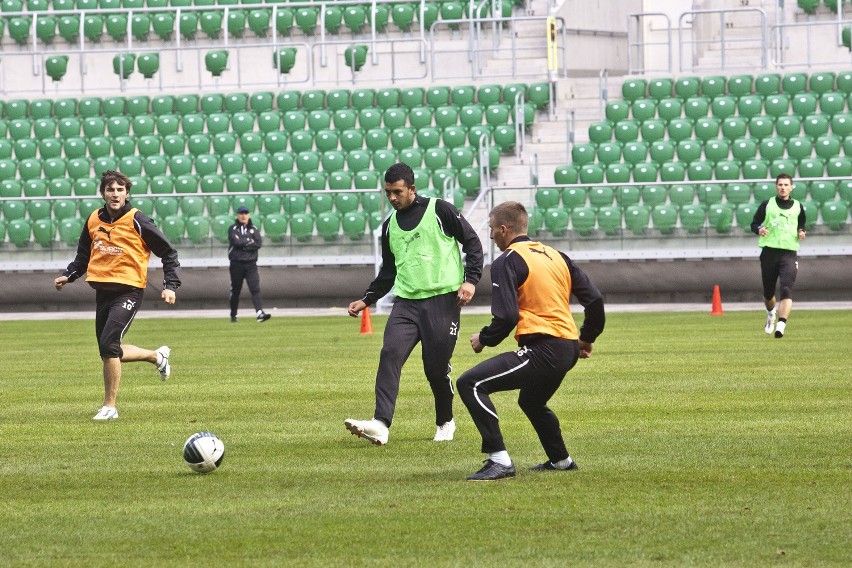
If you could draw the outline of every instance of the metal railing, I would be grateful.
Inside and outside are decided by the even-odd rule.
[[[689,70],[693,71],[698,67],[695,63],[699,55],[697,47],[717,46],[719,50],[721,59],[720,66],[721,70],[749,68],[754,70],[754,64],[731,65],[727,64],[726,59],[728,50],[740,44],[754,45],[755,41],[759,44],[760,69],[766,69],[768,59],[767,55],[769,47],[767,31],[766,12],[760,8],[738,8],[734,9],[696,10],[681,13],[678,20],[678,43],[679,71]],[[760,24],[759,29],[760,35],[755,37],[747,37],[727,38],[728,24],[734,25],[729,20],[730,15],[748,13],[756,14],[759,18]],[[684,31],[686,18],[691,18],[693,34],[696,26],[696,17],[709,16],[718,15],[719,34],[717,39],[686,39]],[[693,63],[687,69],[684,64],[684,46],[690,46],[690,59]]]
[[[842,28],[852,26],[852,20],[843,20],[839,19],[827,21],[812,21],[793,23],[778,23],[770,27],[770,36],[778,38],[776,49],[774,49],[771,64],[779,68],[796,67],[831,66],[849,66],[852,61],[852,52],[842,45]],[[804,32],[804,43],[797,43],[797,50],[784,50],[783,46],[788,43],[790,32]],[[828,34],[822,34],[823,29],[827,32],[836,32],[837,42],[831,42],[834,49],[826,49],[824,39]],[[790,60],[797,55],[801,58]]]
[[[671,21],[668,15],[662,12],[644,12],[642,13],[632,13],[628,15],[628,37],[627,42],[628,74],[642,74],[650,72],[659,72],[672,73],[672,34]],[[643,27],[647,18],[663,18],[665,22],[666,41],[651,42],[644,39],[645,31]],[[666,49],[667,63],[666,68],[657,68],[647,69],[644,65],[646,48],[664,45]]]

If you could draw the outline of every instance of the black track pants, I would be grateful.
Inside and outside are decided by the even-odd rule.
[[[489,395],[495,392],[519,389],[518,403],[532,424],[549,459],[554,462],[567,458],[569,454],[565,446],[558,418],[548,407],[547,403],[559,387],[566,374],[577,363],[579,352],[578,341],[547,337],[533,342],[512,352],[507,352],[482,362],[463,374],[457,382],[459,395],[469,411],[482,437],[482,452],[488,453],[506,450],[500,429],[498,416]]]
[[[424,372],[432,390],[435,401],[436,424],[440,425],[453,419],[452,402],[454,393],[452,380],[449,375],[451,368],[450,361],[459,332],[460,308],[457,304],[457,292],[450,293],[419,300],[396,299],[385,329],[375,387],[376,403],[374,417],[384,420],[389,425],[392,421],[399,389],[401,370],[417,343],[421,343]]]
[[[231,261],[230,268],[231,285],[229,297],[230,307],[230,314],[232,317],[237,315],[240,294],[242,289],[243,279],[247,283],[251,296],[255,311],[262,310],[262,302],[260,288],[260,282],[258,269],[255,262],[247,262]]]

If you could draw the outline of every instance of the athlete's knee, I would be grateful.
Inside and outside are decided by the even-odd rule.
[[[782,286],[780,289],[780,300],[785,300],[792,299],[792,290],[793,292],[792,286]]]
[[[99,342],[99,353],[102,358],[121,358],[123,355],[123,351],[119,340],[104,340]]]
[[[464,399],[472,395],[476,379],[472,375],[465,373],[456,382],[456,389],[460,397]]]

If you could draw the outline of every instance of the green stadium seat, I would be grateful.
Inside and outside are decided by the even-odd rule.
[[[832,134],[836,135],[842,138],[852,135],[852,114],[836,114],[831,119],[831,128]]]
[[[553,236],[563,236],[567,232],[569,223],[569,214],[567,210],[561,208],[555,207],[544,212],[544,225],[546,230]]]
[[[741,96],[737,102],[737,114],[748,119],[758,116],[762,113],[764,102],[764,97],[756,94]]]
[[[837,186],[835,182],[822,180],[810,182],[808,195],[811,200],[819,204],[834,200],[837,194]]]
[[[722,130],[722,136],[729,140],[734,140],[745,137],[748,131],[748,123],[744,118],[736,116],[733,116],[723,119],[721,128]]]
[[[828,133],[829,129],[829,118],[827,115],[819,114],[813,114],[806,117],[805,118],[802,125],[804,133],[812,138],[817,138]]]
[[[673,120],[681,117],[683,106],[681,99],[677,98],[666,98],[659,101],[657,108],[657,112],[660,119],[667,121]]]
[[[290,217],[290,233],[292,238],[300,242],[306,242],[310,240],[314,229],[314,215],[308,213],[302,212],[300,213],[296,213]]]
[[[728,159],[730,151],[730,145],[726,139],[722,138],[716,138],[712,139],[708,139],[704,144],[704,158],[714,163]]]
[[[381,173],[385,172],[390,166],[397,162],[397,152],[393,149],[381,149],[373,152],[373,165],[376,170]]]
[[[819,212],[819,207],[814,203],[810,201],[804,201],[801,203],[803,210],[804,208],[806,216],[806,220],[805,227],[806,231],[810,231],[816,225]]]
[[[597,224],[600,230],[609,236],[619,235],[621,233],[622,225],[622,211],[621,207],[616,206],[600,207],[597,212]]]
[[[616,123],[622,120],[628,120],[630,113],[630,106],[626,101],[620,100],[608,101],[605,108],[605,116],[607,120],[612,123]]]
[[[562,189],[562,201],[564,208],[570,211],[577,207],[582,207],[586,205],[587,201],[587,193],[586,188],[580,187],[567,187]]]
[[[683,163],[670,161],[662,164],[660,170],[660,180],[666,182],[670,182],[683,181],[686,176],[686,168]]]
[[[586,164],[581,167],[579,173],[581,183],[586,184],[599,184],[604,182],[604,170],[600,165],[594,164]]]
[[[790,104],[789,94],[780,94],[767,96],[764,102],[764,109],[767,114],[776,118],[789,114]]]
[[[779,158],[771,162],[769,171],[772,178],[776,177],[782,173],[786,173],[792,176],[796,175],[797,164],[795,160]]]
[[[602,122],[596,122],[591,124],[588,128],[588,133],[591,144],[598,144],[610,141],[613,135],[613,129],[609,122],[604,121]],[[632,121],[626,121],[625,124],[636,124]],[[465,124],[463,120],[461,124]]]
[[[751,186],[746,183],[729,183],[725,188],[725,201],[733,206],[738,206],[751,200]]]
[[[793,96],[791,102],[791,108],[793,113],[800,117],[804,117],[816,113],[819,99],[815,93],[805,92],[807,93],[799,93]]]
[[[672,206],[663,204],[654,205],[651,211],[651,217],[654,229],[665,235],[672,234],[676,227],[678,216],[678,209]]]
[[[750,159],[744,161],[742,167],[742,178],[755,180],[764,179],[769,176],[769,166],[767,161],[762,159]]]
[[[340,215],[334,211],[325,211],[316,215],[316,222],[317,234],[326,241],[337,241],[340,235],[341,223]]]
[[[836,73],[829,71],[820,71],[812,74],[811,75],[808,80],[808,90],[819,95],[831,91],[835,90]]]
[[[658,178],[658,168],[656,164],[652,163],[640,163],[633,168],[632,173],[633,181],[639,183],[649,183],[656,182]]]
[[[624,214],[624,218],[625,226],[635,235],[640,236],[647,233],[651,212],[648,206],[636,204],[625,207]]]
[[[800,160],[798,166],[798,176],[805,178],[810,178],[823,177],[825,170],[825,161],[821,158],[817,157],[813,158],[809,157]]]
[[[725,95],[726,91],[726,78],[722,76],[705,76],[701,82],[701,87],[702,95],[709,98],[714,98]]]
[[[682,108],[685,117],[694,120],[705,117],[707,116],[710,108],[709,100],[705,97],[694,96],[686,100]]]
[[[652,79],[648,82],[648,96],[659,101],[671,97],[673,92],[674,82],[671,78],[663,77],[662,78]]]
[[[762,116],[755,116],[750,119],[748,123],[748,129],[749,135],[753,138],[761,139],[772,136],[774,129],[774,121],[773,117],[764,115]]]
[[[755,79],[754,87],[755,93],[765,96],[777,94],[780,92],[781,84],[781,75],[776,73],[764,73],[757,76]]]
[[[820,209],[822,220],[824,225],[828,226],[831,230],[838,231],[845,229],[849,215],[849,206],[847,202],[842,200],[836,200],[823,203]]]
[[[733,97],[727,96],[720,96],[712,99],[711,108],[712,116],[724,121],[726,119],[734,116],[737,110],[737,102]]]
[[[597,146],[596,152],[598,161],[604,165],[620,162],[622,153],[622,145],[617,142],[605,142]],[[574,163],[579,163],[576,159]],[[588,147],[593,145],[584,145]],[[576,145],[573,149],[577,149]]]
[[[845,156],[838,156],[831,159],[826,162],[826,175],[830,177],[848,177],[852,176],[852,158]]]
[[[845,96],[836,92],[827,92],[822,94],[818,100],[819,102],[819,109],[822,114],[832,116],[843,112],[846,106]]]
[[[614,195],[613,188],[608,186],[598,186],[590,188],[588,195],[590,206],[597,208],[609,206],[613,205]],[[628,179],[626,180],[629,181],[629,169],[627,172]]]
[[[735,215],[736,225],[745,232],[751,234],[750,226],[759,204],[754,203],[742,203],[735,208]]]
[[[787,155],[791,158],[798,160],[800,160],[811,157],[813,152],[813,143],[811,138],[806,136],[796,136],[789,139],[786,143]]]
[[[724,203],[717,203],[708,207],[707,212],[709,226],[715,229],[717,233],[722,234],[729,233],[733,225],[734,215],[734,210],[731,205]]]
[[[839,137],[832,135],[824,135],[817,138],[814,144],[814,149],[817,156],[827,160],[833,157],[840,155],[841,151],[841,140]]]
[[[572,229],[581,236],[588,236],[595,230],[596,222],[596,218],[595,209],[591,207],[579,207],[572,210],[570,216]]]
[[[797,136],[801,130],[801,118],[795,115],[779,116],[775,123],[775,132],[777,136],[786,139]]]
[[[632,118],[641,122],[655,118],[657,109],[656,108],[657,104],[656,100],[645,98],[634,100],[631,106],[631,116]]]
[[[712,179],[713,175],[713,165],[709,162],[705,160],[697,160],[690,163],[687,169],[687,176],[690,181],[703,181]]]
[[[619,144],[621,154],[623,155],[624,161],[634,166],[639,163],[645,162],[648,158],[648,144],[643,141],[633,141],[626,144],[621,148]]]
[[[162,174],[160,175],[151,176],[150,181],[149,192],[152,194],[170,194],[174,192],[174,178],[169,175]]]
[[[674,142],[678,142],[692,138],[693,128],[693,122],[689,119],[672,119],[667,126],[668,138]],[[643,139],[644,137],[644,131],[643,133]]]
[[[658,140],[651,143],[649,147],[649,154],[652,161],[657,164],[662,164],[666,162],[671,161],[674,157],[676,149],[675,145],[670,140]]]
[[[737,138],[733,143],[731,147],[731,151],[733,158],[743,163],[748,160],[754,159],[757,154],[758,144],[753,138]]]
[[[679,208],[693,204],[695,200],[696,191],[694,186],[690,184],[677,184],[669,188],[669,202]]]
[[[686,76],[684,77],[679,77],[674,85],[674,89],[675,95],[683,100],[699,96],[701,83],[700,79],[697,77],[692,77]]]
[[[651,119],[644,122],[641,126],[640,131],[641,129],[642,140],[651,143],[657,140],[663,139],[666,131],[665,124],[660,120]],[[618,136],[616,133],[616,137],[618,140]]]
[[[707,216],[705,208],[701,205],[690,205],[680,209],[679,216],[681,225],[687,232],[692,234],[701,232],[704,229]]]
[[[759,146],[761,158],[770,162],[783,157],[785,153],[785,145],[782,139],[772,137],[761,140]]]
[[[692,139],[689,139],[678,142],[676,149],[677,156],[679,161],[689,163],[700,159],[702,154],[702,145],[700,141]]]
[[[554,182],[561,185],[568,184],[577,184],[579,177],[578,168],[574,165],[563,165],[556,168],[554,174]]]
[[[752,75],[744,74],[730,76],[727,81],[727,91],[730,96],[739,98],[740,97],[752,94],[753,90],[753,85],[754,79]]]
[[[647,88],[647,81],[643,79],[627,79],[622,85],[622,98],[627,101],[632,102],[646,96]]]
[[[752,191],[754,198],[757,203],[773,198],[776,194],[774,182],[763,181],[752,184]]]
[[[740,179],[740,163],[735,160],[722,160],[717,162],[714,169],[714,177],[718,180],[736,180]]]

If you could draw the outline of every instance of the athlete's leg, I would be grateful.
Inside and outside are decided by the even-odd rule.
[[[400,377],[402,368],[417,343],[420,339],[417,321],[417,309],[415,300],[406,300],[398,299],[395,303],[386,325],[376,378],[375,390],[376,404],[374,414],[374,418],[381,420],[389,426],[392,422],[399,389]]]
[[[452,403],[454,395],[453,382],[450,376],[452,355],[458,338],[460,318],[460,308],[457,303],[457,293],[453,292],[420,301],[419,307],[420,315],[419,320],[424,372],[431,388],[435,402],[436,425],[442,425],[453,419]]]

